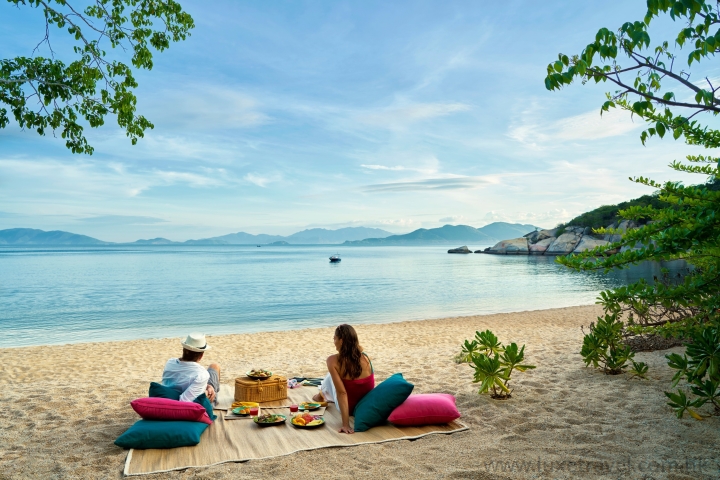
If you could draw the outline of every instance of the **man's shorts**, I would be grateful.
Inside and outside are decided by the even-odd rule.
[[[212,368],[208,368],[209,377],[208,384],[212,386],[216,393],[219,393],[220,390],[219,377],[218,371]]]

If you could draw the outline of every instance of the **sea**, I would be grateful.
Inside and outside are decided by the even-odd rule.
[[[295,329],[349,324],[380,323],[542,309],[593,304],[602,290],[661,275],[661,267],[684,268],[674,265],[645,264],[611,272],[574,272],[554,262],[554,257],[447,253],[448,246],[385,246],[377,247],[335,246],[167,246],[43,247],[0,247],[0,348],[69,343],[176,337],[195,331],[211,335]],[[342,262],[329,263],[329,255],[340,254]]]

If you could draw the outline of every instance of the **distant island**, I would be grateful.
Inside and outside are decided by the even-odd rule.
[[[505,238],[521,236],[541,228],[528,224],[520,224],[501,222],[495,222],[483,227],[477,228],[465,225],[446,225],[440,228],[428,229],[419,229],[404,235],[392,235],[381,238],[368,238],[357,241],[347,241],[342,245],[361,246],[404,245],[441,244],[468,243],[483,244],[493,244]]]
[[[532,225],[496,222],[478,229],[464,225],[453,226],[449,225],[433,229],[419,229],[404,235],[395,235],[382,229],[362,227],[350,227],[333,230],[319,228],[307,229],[288,236],[261,234],[255,235],[241,232],[210,238],[177,242],[161,237],[123,243],[103,241],[89,236],[62,231],[45,231],[37,229],[19,228],[0,230],[0,246],[34,246],[38,245],[73,246],[132,245],[290,245],[335,244],[354,246],[444,244],[459,242],[467,242],[479,244],[492,244],[504,238],[521,236],[538,228]]]

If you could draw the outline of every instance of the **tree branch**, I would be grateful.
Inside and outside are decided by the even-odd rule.
[[[592,76],[596,76],[606,78],[619,86],[626,89],[630,93],[635,94],[651,101],[667,105],[687,108],[698,109],[720,113],[720,107],[713,105],[690,104],[688,103],[666,100],[660,97],[657,97],[641,92],[619,80],[616,80],[606,73],[594,69],[590,74]]]

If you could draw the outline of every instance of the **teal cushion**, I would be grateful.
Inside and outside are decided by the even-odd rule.
[[[149,449],[162,449],[197,445],[200,441],[201,435],[208,426],[206,423],[189,421],[151,420],[139,420],[113,442],[118,446],[124,448]]]
[[[366,431],[370,428],[386,421],[394,409],[403,403],[410,395],[414,387],[414,385],[406,381],[403,377],[401,373],[396,373],[378,385],[361,399],[355,408],[354,415],[355,419],[354,426],[354,430],[359,432]]]
[[[181,393],[175,389],[155,382],[151,382],[148,394],[149,397],[155,397],[166,398],[174,400],[179,400]],[[210,419],[215,420],[218,418],[215,414],[211,403],[205,394],[203,393],[194,400],[194,403],[197,403],[201,405],[205,408]]]

